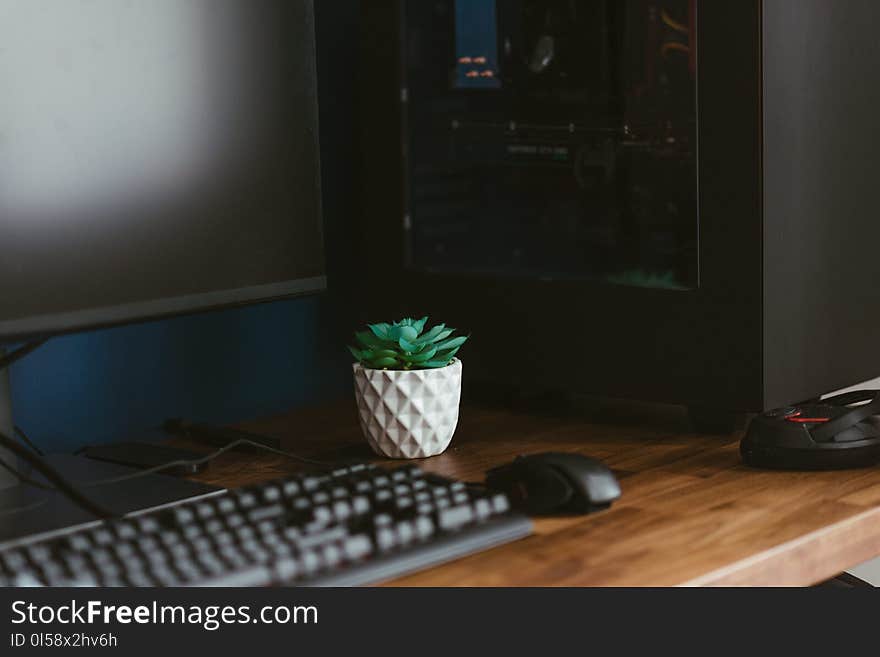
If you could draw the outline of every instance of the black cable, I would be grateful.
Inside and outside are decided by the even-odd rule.
[[[32,442],[28,436],[23,430],[20,426],[16,425],[14,428],[15,433],[36,453],[40,456],[45,456],[44,452]]]
[[[2,356],[0,356],[0,370],[7,368],[20,359],[26,356],[47,342],[50,338],[41,338],[25,344],[17,349]]]
[[[16,456],[28,462],[48,480],[55,488],[66,496],[73,502],[85,510],[100,518],[110,518],[117,515],[90,500],[81,493],[56,470],[41,458],[24,447],[17,441],[0,432],[0,446],[4,447],[10,451]]]
[[[203,457],[195,459],[183,459],[170,462],[131,474],[85,483],[84,487],[91,487],[127,481],[148,475],[157,473],[170,468],[182,466],[187,467],[202,465],[211,461],[226,452],[241,446],[246,445],[254,447],[308,464],[323,467],[332,467],[333,464],[303,457],[292,453],[277,449],[246,439],[239,439]]]
[[[45,498],[36,501],[25,507],[13,507],[8,509],[0,510],[0,517],[18,514],[32,511],[37,508],[43,506],[47,503],[47,499]]]
[[[23,475],[14,467],[2,458],[0,458],[0,466],[8,471],[22,483],[49,491],[54,491],[55,489],[43,483],[27,477]]]

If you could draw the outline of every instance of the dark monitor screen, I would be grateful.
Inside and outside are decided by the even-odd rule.
[[[324,287],[313,17],[312,2],[301,0],[88,0],[0,0],[0,339],[85,328],[314,291]]]

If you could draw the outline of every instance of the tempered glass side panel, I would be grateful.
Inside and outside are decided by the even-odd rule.
[[[408,266],[424,271],[538,278],[587,279],[666,289],[690,289],[699,285],[695,0],[410,0],[404,2],[403,63],[407,103],[405,117]]]

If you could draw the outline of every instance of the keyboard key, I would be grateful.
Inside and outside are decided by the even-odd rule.
[[[342,546],[347,559],[353,561],[358,560],[372,553],[373,548],[371,539],[366,535],[358,535],[347,538]]]
[[[295,579],[301,570],[299,563],[295,558],[287,557],[278,560],[275,564],[275,568],[274,575],[276,580],[283,583],[288,583]]]
[[[68,571],[75,574],[85,570],[88,567],[85,556],[77,553],[67,553],[62,558],[62,562]]]
[[[159,530],[159,524],[155,518],[150,516],[141,516],[135,521],[139,532],[143,534],[153,533]]]
[[[196,516],[192,508],[187,506],[182,505],[175,508],[173,512],[176,521],[182,525],[187,525],[195,521]]]
[[[215,508],[213,504],[209,502],[204,502],[196,505],[196,511],[199,517],[203,519],[206,519],[214,516],[216,512]]]
[[[235,572],[207,578],[197,582],[197,586],[212,587],[248,587],[265,586],[269,585],[272,581],[271,573],[268,568],[262,565],[255,565]]]
[[[389,527],[382,527],[376,531],[376,543],[378,548],[382,551],[389,551],[397,545],[397,539],[395,531]]]
[[[105,528],[97,529],[92,532],[92,539],[95,545],[110,545],[115,539],[112,532]]]
[[[113,558],[112,553],[107,549],[102,548],[100,549],[93,549],[89,554],[94,564],[99,565],[108,562],[112,562]]]
[[[368,513],[371,507],[369,499],[366,496],[360,495],[352,498],[353,511],[355,515],[364,515]]]
[[[36,544],[38,545],[33,545],[27,548],[27,554],[30,560],[34,563],[40,564],[50,559],[51,555],[49,547],[44,544]]]
[[[283,505],[279,504],[272,504],[272,505],[255,508],[248,511],[247,516],[250,522],[257,523],[267,519],[276,518],[284,515],[285,509]]]
[[[245,523],[245,518],[241,514],[237,513],[233,513],[226,516],[225,520],[228,527],[233,529]]]
[[[305,490],[310,492],[318,489],[322,482],[322,478],[314,476],[306,476],[302,481],[302,485]]]
[[[248,509],[254,507],[257,503],[257,496],[253,492],[247,491],[241,491],[236,494],[238,505],[243,509]]]
[[[435,530],[434,524],[431,518],[424,516],[416,518],[415,525],[416,534],[420,540],[425,540],[434,534]]]
[[[341,540],[347,536],[347,528],[343,526],[336,526],[328,529],[299,538],[296,543],[300,549],[305,550],[333,542]]]
[[[282,498],[282,494],[281,489],[277,486],[272,485],[266,487],[262,492],[264,502],[269,503],[273,503],[277,502]]]
[[[494,510],[496,514],[500,514],[505,512],[509,510],[510,508],[509,500],[505,494],[497,494],[492,498],[492,502]]]
[[[485,519],[492,515],[493,511],[491,503],[486,498],[481,498],[476,501],[474,505],[475,513],[479,519]]]
[[[333,519],[333,512],[330,507],[324,505],[313,508],[313,521],[318,524],[329,524]]]
[[[352,515],[352,506],[346,501],[341,500],[334,503],[333,508],[333,514],[338,522],[343,522],[349,518],[348,517]]]
[[[118,538],[124,540],[130,540],[136,538],[138,534],[136,527],[132,522],[126,521],[120,521],[115,524],[115,533]]]
[[[130,543],[122,542],[114,544],[111,548],[116,558],[124,561],[124,560],[132,558],[135,556],[135,547]]]
[[[420,479],[424,477],[424,471],[418,466],[409,466],[405,467],[405,471],[410,479]]]
[[[92,547],[91,541],[87,535],[83,533],[76,533],[69,536],[67,540],[70,549],[77,551],[86,551]]]
[[[312,574],[318,571],[322,565],[319,555],[314,550],[307,550],[301,554],[300,561],[303,571],[307,574]]]
[[[155,585],[155,582],[148,574],[140,571],[129,572],[126,578],[126,583],[128,586],[139,587],[151,587]]]
[[[214,518],[205,523],[204,527],[205,533],[211,535],[215,535],[221,533],[225,531],[225,526],[223,522],[218,518]]]
[[[411,522],[405,520],[398,523],[396,527],[398,541],[402,545],[408,545],[415,537],[415,530]]]
[[[462,526],[472,521],[474,517],[473,509],[468,505],[461,505],[463,506],[452,507],[443,510],[438,513],[438,524],[443,530],[450,531],[457,530]]]
[[[338,545],[331,543],[323,547],[322,554],[325,568],[334,568],[342,562],[343,554]]]
[[[185,526],[182,533],[184,538],[188,541],[193,541],[202,534],[202,527],[196,524]]]

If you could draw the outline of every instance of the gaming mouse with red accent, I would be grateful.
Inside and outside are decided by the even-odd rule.
[[[754,417],[740,445],[741,456],[746,464],[762,468],[808,470],[840,469],[871,466],[880,462],[880,390],[862,390],[835,396],[818,402],[774,409]]]

